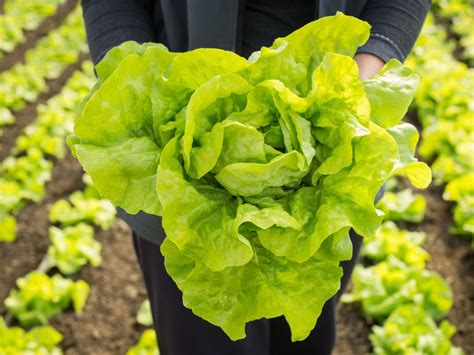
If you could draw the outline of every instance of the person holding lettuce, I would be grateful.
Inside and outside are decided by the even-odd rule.
[[[212,47],[233,51],[245,57],[264,46],[270,46],[275,38],[285,36],[315,19],[334,14],[340,11],[367,21],[372,27],[370,38],[358,51],[355,57],[362,80],[375,75],[389,59],[395,58],[403,62],[414,44],[430,6],[430,0],[395,1],[374,0],[209,0],[81,0],[92,61],[97,64],[109,50],[127,41],[164,43],[171,51],[181,52],[203,47]],[[342,263],[344,274],[339,292],[326,303],[316,326],[306,340],[299,342],[291,342],[289,327],[283,317],[258,320],[248,324],[245,339],[234,342],[219,328],[194,315],[191,311],[183,306],[180,291],[165,271],[163,257],[160,252],[160,245],[165,236],[160,217],[141,212],[132,216],[119,208],[119,214],[132,228],[134,246],[142,271],[151,305],[157,337],[162,355],[224,355],[331,354],[336,338],[336,325],[335,312],[337,303],[347,284],[355,264],[362,239],[351,230],[351,240],[353,244],[353,258]],[[384,192],[379,191],[376,201]]]

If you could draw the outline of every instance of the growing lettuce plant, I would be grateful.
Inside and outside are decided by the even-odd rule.
[[[109,228],[115,220],[115,209],[111,203],[107,200],[88,196],[85,192],[77,191],[70,195],[69,200],[61,199],[55,202],[51,208],[49,214],[49,218],[52,223],[57,223],[63,226],[71,226],[82,222],[92,225],[96,225],[105,230]]]
[[[63,278],[61,275],[57,274],[51,277],[46,274],[35,271],[33,271],[22,277],[17,280],[18,290],[12,290],[5,301],[5,305],[8,311],[24,326],[30,326],[38,324],[47,324],[49,318],[72,306],[76,312],[80,313],[85,305],[89,292],[89,285],[83,280],[74,281],[70,279]]]
[[[385,260],[371,267],[356,266],[352,279],[353,289],[351,293],[343,296],[343,302],[360,302],[365,315],[378,320],[383,320],[391,314],[400,304],[416,304],[423,308],[436,320],[441,319],[451,309],[453,302],[452,290],[446,281],[436,272],[423,269],[415,265],[407,265],[392,255]]]
[[[132,214],[142,211],[161,216],[167,236],[161,247],[167,271],[183,293],[183,303],[197,315],[220,327],[234,340],[245,338],[245,323],[258,319],[284,316],[290,325],[293,341],[305,339],[314,327],[324,304],[339,289],[342,272],[339,262],[351,258],[352,251],[348,231],[352,228],[360,235],[369,236],[375,233],[384,216],[373,206],[376,193],[392,175],[406,175],[417,188],[427,187],[431,179],[429,167],[413,158],[418,135],[414,127],[401,121],[415,93],[419,77],[395,60],[388,62],[378,76],[361,82],[353,54],[369,37],[370,25],[357,19],[340,14],[311,23],[253,54],[247,59],[223,50],[206,48],[180,53],[171,53],[161,44],[127,42],[111,50],[97,66],[98,82],[81,105],[69,143],[75,155],[89,174],[100,194]]]
[[[97,266],[101,264],[102,260],[100,253],[101,249],[101,244],[94,239],[94,228],[84,223],[80,223],[76,225],[62,229],[54,227],[50,227],[49,232],[49,236],[51,243],[48,249],[48,265],[51,267],[55,266],[64,274],[69,275],[79,271],[81,267],[89,263],[93,266]]]
[[[374,354],[378,355],[393,354],[460,355],[464,354],[462,349],[454,346],[450,340],[455,332],[455,327],[446,320],[442,321],[439,327],[429,314],[421,307],[412,304],[410,305],[401,305],[392,313],[382,326],[373,326],[370,338],[374,348]]]
[[[16,234],[17,226],[15,217],[8,215],[4,210],[3,212],[0,208],[0,242],[10,243],[16,240]]]
[[[423,221],[427,200],[422,194],[413,194],[412,190],[407,189],[397,192],[389,191],[385,193],[382,199],[378,202],[377,207],[385,213],[384,218],[385,220],[400,221],[419,222]]]
[[[138,342],[131,348],[127,351],[126,355],[140,355],[144,354],[151,355],[159,355],[160,353],[158,347],[155,330],[151,329],[146,329],[142,334]]]
[[[391,255],[396,257],[407,265],[412,265],[417,266],[422,270],[425,266],[426,262],[429,258],[429,253],[421,247],[427,236],[422,232],[413,232],[398,229],[396,225],[391,221],[387,221],[378,229],[374,237],[366,238],[362,247],[361,255],[369,259],[377,262],[385,260]]]

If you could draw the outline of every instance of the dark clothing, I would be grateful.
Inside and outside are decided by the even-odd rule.
[[[109,49],[127,40],[161,42],[174,51],[183,51],[198,47],[215,47],[232,50],[245,56],[265,45],[269,47],[275,38],[286,35],[318,17],[333,14],[339,10],[367,21],[372,25],[371,39],[358,51],[372,53],[386,61],[394,57],[403,61],[409,52],[417,37],[430,5],[430,0],[347,0],[166,0],[83,0],[82,2],[89,46],[93,62],[97,63]],[[124,210],[118,209],[119,216],[125,220],[135,232],[151,241],[161,243],[165,236],[161,223],[161,218],[141,212],[136,215],[127,214]]]
[[[191,310],[184,307],[182,303],[182,295],[174,282],[166,272],[164,266],[164,261],[158,245],[134,234],[133,242],[144,278],[147,291],[151,304],[154,323],[161,355],[314,355],[329,355],[334,347],[336,336],[336,323],[335,314],[338,298],[345,288],[356,262],[358,252],[363,239],[351,231],[351,237],[354,247],[354,256],[351,261],[342,263],[345,277],[342,281],[342,286],[338,294],[326,302],[316,326],[305,341],[292,343],[289,327],[284,317],[269,319],[262,319],[248,323],[246,327],[247,338],[233,342],[221,329],[194,315]]]
[[[372,36],[361,51],[374,54],[386,61],[394,57],[403,61],[411,49],[418,35],[427,12],[430,6],[431,0],[273,0],[82,0],[85,22],[91,55],[95,63],[111,48],[129,40],[141,42],[162,42],[173,51],[183,51],[199,47],[216,47],[235,51],[246,56],[248,52],[241,51],[241,45],[247,40],[255,40],[253,50],[272,43],[274,38],[286,35],[313,19],[334,14],[338,11],[363,19],[372,25]],[[253,36],[253,32],[242,33],[242,23],[259,27],[259,32]]]

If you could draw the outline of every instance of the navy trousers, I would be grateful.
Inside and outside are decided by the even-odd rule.
[[[159,245],[140,237],[133,233],[133,242],[136,253],[143,275],[152,310],[153,318],[161,355],[330,355],[334,346],[336,337],[336,306],[341,295],[346,287],[356,262],[363,239],[351,230],[351,238],[353,245],[353,259],[341,263],[344,271],[341,290],[332,298],[326,302],[316,326],[305,341],[291,343],[290,331],[286,321],[283,317],[271,319],[262,319],[247,324],[245,339],[234,342],[219,328],[196,316],[182,304],[182,294],[165,270],[163,257],[159,249]]]

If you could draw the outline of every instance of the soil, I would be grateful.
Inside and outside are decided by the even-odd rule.
[[[370,353],[370,343],[368,337],[370,333],[370,325],[363,316],[359,307],[352,304],[344,304],[340,303],[338,307],[337,314],[337,340],[333,355],[361,355]]]
[[[7,70],[15,64],[24,62],[24,55],[27,50],[33,47],[38,40],[52,30],[58,27],[63,21],[67,14],[73,10],[78,3],[78,0],[68,0],[59,6],[56,13],[53,15],[44,19],[37,29],[25,32],[25,41],[16,46],[13,52],[4,55],[0,61],[0,72]],[[0,0],[0,9],[3,9],[4,0]]]
[[[10,155],[11,149],[15,146],[16,138],[23,132],[24,128],[34,121],[37,116],[37,108],[40,104],[44,104],[52,97],[58,94],[64,85],[74,72],[80,68],[83,62],[89,56],[86,54],[81,54],[79,57],[77,62],[68,66],[57,79],[47,81],[49,90],[41,94],[35,102],[27,104],[23,109],[15,113],[15,124],[3,128],[3,135],[0,140],[0,162]]]
[[[454,300],[453,307],[446,318],[457,327],[457,331],[452,340],[455,345],[460,347],[468,354],[474,354],[474,341],[471,336],[474,332],[474,254],[467,239],[461,236],[450,234],[449,230],[453,223],[451,211],[452,205],[442,199],[443,186],[436,186],[433,182],[428,189],[415,191],[427,197],[427,205],[424,221],[420,224],[400,223],[401,228],[425,232],[427,236],[424,247],[429,253],[431,258],[427,265],[427,269],[440,273],[453,290]],[[354,305],[340,304],[338,311],[338,341],[334,353],[336,355],[354,354],[354,355],[370,353],[370,345],[367,338],[370,333],[370,325],[363,316],[360,310]]]
[[[125,354],[127,350],[137,342],[141,333],[145,328],[135,323],[135,319],[139,306],[146,297],[146,293],[132,245],[131,232],[127,225],[122,221],[118,221],[110,230],[99,233],[97,239],[103,244],[103,262],[98,268],[84,267],[77,276],[91,284],[91,291],[85,308],[80,315],[70,312],[65,313],[53,319],[51,324],[65,336],[62,347],[66,355],[113,354]]]
[[[461,236],[449,234],[449,229],[453,224],[451,210],[452,206],[442,199],[443,186],[431,186],[428,190],[420,191],[427,199],[427,206],[424,223],[415,229],[426,232],[428,237],[425,246],[432,258],[428,263],[427,268],[436,271],[442,275],[452,288],[454,296],[454,304],[448,315],[448,320],[456,326],[457,331],[453,339],[454,344],[463,348],[467,354],[474,354],[474,340],[472,336],[474,332],[474,254],[467,239]]]

